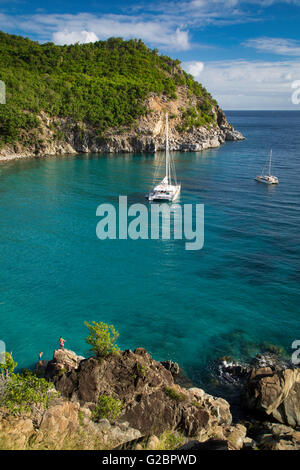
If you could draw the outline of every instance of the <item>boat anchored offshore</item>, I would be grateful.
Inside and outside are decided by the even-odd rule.
[[[272,149],[271,149],[269,157],[269,161],[267,160],[263,168],[261,175],[255,177],[255,180],[266,184],[278,184],[279,182],[278,178],[274,176],[271,175],[271,171],[272,155]],[[269,170],[268,175],[264,174],[264,173],[267,166],[268,165]]]
[[[172,202],[177,198],[180,193],[181,185],[177,183],[175,167],[169,152],[168,129],[168,113],[166,113],[166,150],[165,154],[166,162],[166,172],[165,176],[161,182],[152,189],[146,197],[147,197],[149,201],[158,201],[163,200]]]

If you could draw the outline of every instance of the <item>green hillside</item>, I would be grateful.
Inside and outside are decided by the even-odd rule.
[[[115,38],[88,44],[64,46],[57,46],[52,43],[41,44],[22,37],[7,34],[0,32],[0,79],[6,83],[6,105],[0,105],[0,145],[17,141],[21,133],[38,127],[39,121],[36,116],[43,110],[50,116],[69,117],[76,122],[82,121],[92,124],[99,132],[99,137],[106,128],[130,124],[139,116],[147,112],[144,102],[149,92],[164,94],[169,98],[176,98],[176,89],[178,85],[187,85],[191,94],[201,97],[197,109],[191,107],[185,111],[185,126],[206,124],[214,120],[210,113],[213,101],[210,94],[189,75],[180,68],[180,62],[158,54],[158,50],[151,50],[140,40],[125,41],[119,38]]]

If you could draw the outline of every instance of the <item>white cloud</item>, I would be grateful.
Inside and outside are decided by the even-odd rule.
[[[97,41],[98,39],[97,35],[93,32],[86,31],[82,30],[83,31],[71,31],[73,32],[65,31],[61,31],[54,33],[53,33],[52,37],[53,41],[57,44],[63,45],[65,44],[84,43],[88,43]]]
[[[225,61],[205,62],[203,69],[201,64],[198,73],[193,72],[197,71],[198,63],[197,61],[183,63],[184,70],[190,73],[210,91],[224,109],[297,109],[292,102],[292,83],[296,80],[300,80],[300,63],[289,61],[271,62],[261,61],[232,60],[234,61]]]
[[[190,61],[192,62],[187,62],[185,63],[185,67],[186,71],[195,77],[199,77],[204,68],[204,63],[199,61]]]
[[[21,31],[30,35],[35,34],[42,42],[51,40],[60,44],[64,43],[94,41],[96,37],[100,39],[106,39],[112,36],[120,36],[125,39],[134,38],[142,38],[149,46],[178,50],[187,50],[191,48],[190,31],[212,24],[218,26],[266,20],[266,10],[263,18],[261,14],[261,9],[280,2],[300,4],[300,0],[161,0],[157,2],[146,2],[127,6],[127,11],[131,14],[95,14],[82,12],[77,14],[45,14],[41,12],[31,15],[12,15],[0,14],[0,29],[13,32]],[[248,8],[252,5],[256,8]]]
[[[193,27],[205,26],[211,24],[220,26],[234,24],[262,21],[267,19],[268,15],[272,15],[272,10],[267,8],[277,3],[282,3],[300,5],[300,0],[162,0],[156,3],[143,4],[136,10],[146,9],[150,12],[154,11],[163,17],[176,19],[185,23],[186,26]],[[264,10],[262,15],[262,9]]]
[[[255,48],[259,51],[270,52],[275,54],[293,56],[300,56],[300,42],[298,41],[281,38],[276,38],[260,37],[262,38],[251,39],[243,43],[244,46],[249,47]]]
[[[154,16],[149,18],[142,15],[138,16],[120,15],[107,14],[99,16],[88,13],[73,14],[37,14],[28,16],[10,17],[7,15],[0,15],[0,28],[7,29],[5,25],[9,24],[10,29],[18,29],[33,34],[37,34],[42,41],[46,41],[51,40],[59,44],[75,42],[92,42],[98,39],[106,39],[113,36],[123,37],[124,39],[135,38],[141,38],[149,45],[171,49],[182,50],[190,49],[189,33],[186,29],[175,22],[171,20],[167,21],[159,17]]]

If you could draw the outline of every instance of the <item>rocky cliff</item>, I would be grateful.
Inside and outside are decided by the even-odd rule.
[[[92,357],[85,359],[68,350],[54,350],[53,359],[37,365],[36,372],[53,383],[60,396],[54,391],[49,407],[36,406],[26,412],[12,414],[4,407],[0,409],[0,449],[112,449],[153,450],[172,449],[193,451],[208,450],[300,450],[300,418],[299,369],[279,364],[273,356],[268,355],[257,357],[248,366],[235,363],[223,364],[228,376],[241,379],[241,406],[249,413],[242,419],[232,418],[230,406],[226,400],[209,395],[204,390],[194,387],[186,388],[178,385],[180,369],[176,363],[155,361],[142,347],[133,351],[127,350],[98,359]],[[99,401],[102,397],[112,397],[108,409],[102,407],[99,415]],[[118,413],[113,416],[104,414],[113,409],[114,402],[119,403]]]
[[[98,129],[94,126],[85,122],[75,122],[70,118],[63,118],[51,117],[43,111],[38,115],[39,125],[38,130],[22,132],[22,137],[18,142],[7,144],[0,150],[0,160],[6,160],[25,157],[82,153],[104,153],[145,152],[152,153],[165,150],[165,113],[169,112],[169,142],[171,151],[200,151],[210,148],[216,148],[228,141],[236,141],[244,139],[243,135],[229,124],[222,110],[217,105],[213,106],[211,111],[213,118],[212,123],[198,127],[192,125],[188,129],[184,129],[185,115],[188,106],[196,107],[199,100],[195,95],[191,97],[187,87],[180,86],[177,90],[177,98],[172,100],[162,95],[151,93],[145,102],[147,113],[137,119],[135,123],[129,126],[110,128],[100,136]],[[34,138],[30,137],[34,132]]]

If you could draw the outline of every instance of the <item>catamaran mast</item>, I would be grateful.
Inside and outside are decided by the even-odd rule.
[[[272,154],[272,148],[270,151],[269,169],[269,176],[271,176],[271,168]]]
[[[168,113],[166,113],[166,174],[167,182],[169,183],[170,172],[169,169],[169,150],[168,133]]]

